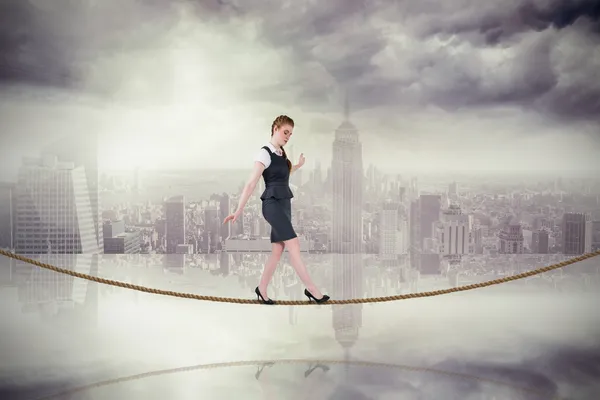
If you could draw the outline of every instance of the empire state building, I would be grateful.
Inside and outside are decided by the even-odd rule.
[[[349,121],[349,108],[348,101],[346,97],[345,108],[345,119],[335,132],[335,139],[333,143],[332,165],[331,169],[333,206],[332,223],[331,252],[349,254],[362,253],[363,242],[362,227],[363,181],[362,145],[359,140],[358,129]]]

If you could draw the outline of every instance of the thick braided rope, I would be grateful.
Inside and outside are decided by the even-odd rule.
[[[202,370],[206,370],[231,367],[256,366],[265,366],[279,364],[308,364],[313,366],[324,365],[345,365],[371,367],[387,368],[412,372],[420,372],[437,374],[459,379],[470,380],[506,387],[516,391],[543,396],[549,400],[562,400],[558,397],[546,397],[548,393],[531,388],[516,385],[511,383],[493,379],[456,372],[435,369],[423,367],[416,367],[398,364],[371,362],[366,361],[303,359],[281,359],[277,360],[261,360],[228,362],[205,364],[153,371],[102,381],[78,387],[65,391],[36,399],[39,400],[47,400],[58,397],[86,391],[101,387],[158,376]]]
[[[572,258],[559,263],[518,274],[484,282],[440,290],[380,297],[337,300],[330,300],[322,304],[329,305],[355,304],[384,302],[437,296],[491,286],[526,278],[560,268],[600,255],[600,250]],[[264,304],[257,300],[210,296],[156,289],[93,276],[58,267],[0,249],[0,254],[5,256],[41,267],[52,271],[95,282],[147,293],[190,299],[206,301],[242,304]],[[317,303],[306,301],[277,300],[275,305],[297,306],[308,305],[317,305]]]

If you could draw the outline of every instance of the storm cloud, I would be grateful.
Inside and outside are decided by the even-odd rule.
[[[309,109],[339,109],[339,98],[331,96],[332,91],[350,91],[356,110],[394,104],[434,105],[447,109],[505,104],[527,107],[555,116],[580,119],[595,118],[600,114],[600,5],[592,0],[508,0],[504,2],[459,0],[443,2],[405,0],[397,2],[353,0],[320,2],[314,1],[207,1],[161,2],[151,0],[114,2],[56,0],[42,1],[1,0],[0,4],[2,17],[0,36],[0,79],[5,82],[21,82],[62,87],[83,87],[91,66],[100,58],[109,58],[114,52],[137,51],[172,45],[167,42],[173,28],[185,18],[197,24],[214,23],[235,27],[249,21],[257,27],[257,39],[276,49],[287,52],[286,80],[246,88],[251,96],[260,93],[275,99],[288,96],[292,87],[296,101]],[[96,89],[110,90],[119,85],[116,80]]]
[[[592,0],[471,0],[405,0],[394,2],[379,0],[205,0],[160,1],[156,0],[0,0],[0,111],[11,124],[5,135],[18,135],[20,130],[45,132],[28,117],[27,101],[51,98],[63,107],[61,115],[70,115],[73,101],[99,102],[104,108],[93,117],[105,137],[122,137],[115,132],[130,131],[129,143],[152,142],[157,156],[166,146],[165,131],[204,146],[227,146],[226,139],[236,135],[241,146],[252,145],[275,115],[286,113],[296,117],[299,129],[310,132],[299,145],[321,147],[323,135],[330,135],[341,121],[345,94],[349,95],[353,121],[370,137],[364,152],[378,155],[392,147],[406,151],[389,157],[389,164],[426,165],[419,153],[422,149],[442,163],[462,163],[460,168],[489,161],[484,152],[494,136],[494,151],[522,161],[528,167],[541,165],[523,145],[547,146],[540,153],[565,151],[565,143],[577,146],[568,157],[585,149],[586,166],[597,165],[592,146],[598,151],[600,124],[600,5]],[[128,158],[126,150],[111,150],[114,154],[107,163],[116,163]],[[222,134],[200,137],[197,133],[217,130]],[[543,142],[528,142],[527,136],[544,136]],[[197,155],[189,153],[189,165],[197,164]],[[239,132],[257,132],[255,137]],[[329,153],[323,150],[324,163]]]

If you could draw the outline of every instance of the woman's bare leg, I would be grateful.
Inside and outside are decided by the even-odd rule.
[[[285,242],[285,245],[288,251],[290,257],[290,261],[293,267],[301,280],[305,285],[308,290],[315,298],[319,299],[323,296],[314,283],[310,277],[307,269],[301,257],[300,247],[300,243],[298,238],[296,237]]]
[[[265,265],[261,278],[259,285],[259,290],[265,299],[268,299],[267,294],[267,288],[273,276],[285,247],[284,242],[278,242],[272,244],[272,251]]]

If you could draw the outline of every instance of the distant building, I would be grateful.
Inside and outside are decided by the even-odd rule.
[[[228,239],[231,235],[231,223],[224,224],[222,223],[227,216],[228,216],[231,211],[231,198],[227,193],[223,193],[220,199],[219,210],[219,216],[221,235],[222,240]]]
[[[585,214],[579,213],[564,213],[562,222],[563,254],[568,255],[582,255],[585,251],[585,244],[586,222]]]
[[[5,249],[14,249],[15,244],[16,224],[16,202],[17,196],[16,185],[12,183],[0,183],[0,248]]]
[[[400,208],[400,204],[396,202],[384,202],[381,206],[380,212],[379,231],[379,253],[382,258],[387,258],[396,259],[398,255],[407,253],[408,229],[408,225],[402,218],[399,212]]]
[[[204,210],[204,229],[205,233],[209,236],[209,241],[208,252],[214,253],[221,240],[221,227],[224,225],[230,226],[230,224],[222,224],[220,217],[220,202],[212,201],[211,200]]]
[[[441,273],[442,264],[441,259],[441,255],[436,253],[416,253],[411,259],[411,265],[414,270],[419,271],[420,274],[425,275],[437,275]]]
[[[518,220],[512,216],[504,225],[499,234],[499,247],[498,252],[501,254],[523,254],[523,249],[524,239],[522,227]]]
[[[362,144],[360,140],[358,130],[354,124],[350,122],[348,101],[346,98],[345,119],[336,130],[332,148],[331,178],[333,207],[332,212],[331,239],[331,253],[351,254],[363,252],[363,222],[362,218],[363,204],[363,174]]]
[[[549,234],[547,230],[542,229],[532,233],[532,243],[531,252],[535,254],[547,254],[549,251]]]
[[[70,134],[64,136],[48,144],[41,152],[42,157],[51,156],[55,156],[59,162],[73,163],[74,167],[81,167],[84,172],[85,176],[81,181],[81,183],[85,182],[86,188],[85,192],[90,204],[92,216],[94,223],[94,230],[98,248],[103,249],[102,240],[103,236],[101,224],[98,159],[98,145],[99,138],[94,129],[84,129],[83,131],[79,130]],[[80,195],[85,191],[79,190]]]
[[[98,254],[104,252],[96,235],[94,212],[91,201],[85,168],[68,162],[59,162],[56,156],[46,155],[41,158],[24,158],[23,164],[19,170],[17,189],[15,252],[22,254]]]
[[[104,250],[104,254],[139,254],[141,251],[141,236],[140,232],[125,232],[125,227],[123,219],[116,221],[108,221],[103,224]]]
[[[448,190],[448,194],[449,196],[454,198],[458,196],[458,185],[456,182],[452,182],[449,186]]]
[[[185,198],[182,196],[176,196],[167,200],[164,205],[166,224],[166,254],[172,254],[176,253],[177,246],[181,244],[186,244],[186,217]]]
[[[421,194],[418,199],[419,205],[418,211],[419,225],[419,245],[423,248],[425,239],[433,239],[436,237],[435,230],[435,226],[440,219],[441,211],[441,196],[433,194]]]
[[[471,215],[463,214],[459,206],[451,206],[442,213],[442,219],[438,225],[438,232],[440,247],[440,253],[445,256],[454,255],[459,255],[472,254],[474,251],[473,238],[473,218]]]
[[[600,221],[586,221],[585,244],[585,253],[594,252],[600,250]]]

